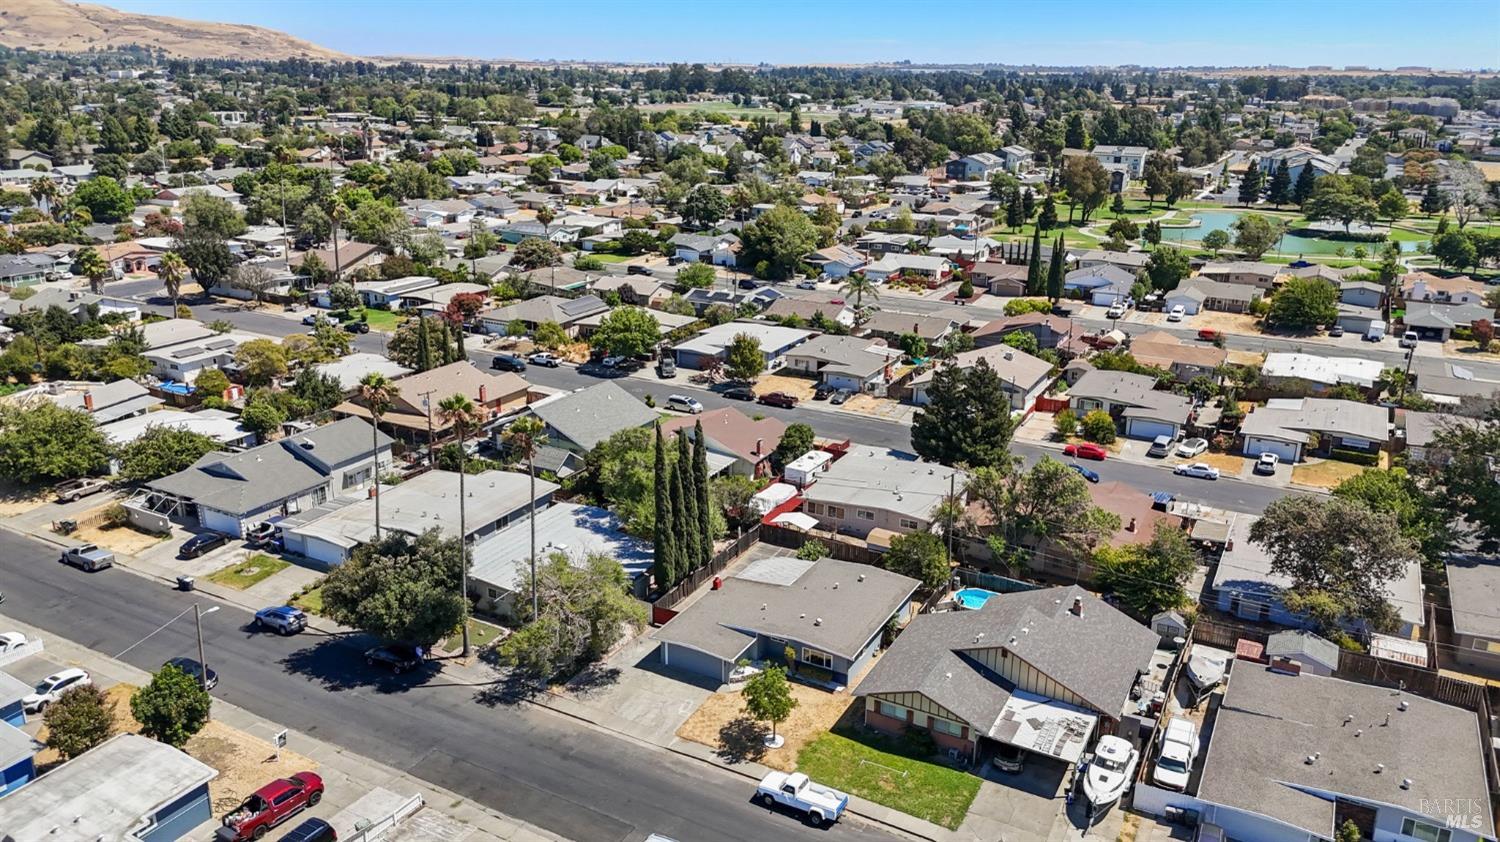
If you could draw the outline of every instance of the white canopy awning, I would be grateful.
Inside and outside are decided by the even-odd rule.
[[[815,518],[800,512],[788,512],[777,516],[772,522],[777,525],[784,526],[806,532],[816,527],[818,523]]]

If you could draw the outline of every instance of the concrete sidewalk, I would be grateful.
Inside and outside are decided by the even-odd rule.
[[[286,749],[314,760],[330,794],[325,802],[332,808],[355,803],[358,797],[336,797],[336,793],[348,796],[384,790],[404,796],[421,795],[426,805],[423,811],[435,811],[445,818],[447,827],[461,826],[463,832],[447,837],[457,842],[492,842],[499,839],[514,842],[561,842],[561,837],[478,804],[455,793],[303,733],[289,730]],[[150,681],[150,674],[73,642],[6,618],[5,626],[46,641],[46,658],[82,668],[110,683],[127,683],[141,687]],[[284,727],[216,698],[212,701],[215,720],[268,742]]]

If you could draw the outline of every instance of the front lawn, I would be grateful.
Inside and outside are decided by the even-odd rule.
[[[396,328],[405,317],[393,311],[367,308],[363,312],[372,331],[389,332],[394,332]]]
[[[623,263],[632,259],[632,256],[619,254],[592,252],[587,252],[588,255],[604,263]]]
[[[290,566],[287,562],[262,553],[256,553],[242,561],[216,571],[206,578],[212,582],[234,588],[244,590]]]
[[[821,783],[953,830],[960,826],[980,787],[980,779],[970,773],[912,757],[903,752],[899,741],[842,729],[820,736],[803,748],[798,756],[797,769]]]
[[[324,610],[321,584],[313,587],[306,588],[290,597],[288,604],[309,614],[322,615]]]
[[[469,630],[471,647],[475,649],[482,649],[501,638],[503,629],[492,624],[477,620],[471,617],[467,621]],[[462,647],[462,634],[457,631],[442,643],[442,648],[451,651],[459,651]]]

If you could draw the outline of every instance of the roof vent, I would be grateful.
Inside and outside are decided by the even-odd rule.
[[[1408,778],[1404,778],[1401,783],[1401,788],[1404,790],[1409,790],[1413,783],[1412,779]]]
[[[819,618],[815,618],[814,623],[815,626],[821,626],[822,621],[821,617],[817,617]]]
[[[1012,635],[1009,639],[1008,643],[1013,646],[1017,641],[1017,636]]]
[[[1352,714],[1346,714],[1342,724],[1346,725],[1353,721],[1354,718]]]
[[[1315,764],[1318,759],[1320,755],[1317,753],[1310,755],[1306,756],[1304,761],[1306,765],[1311,765]]]
[[[1361,736],[1363,732],[1363,729],[1358,729],[1354,732],[1354,736],[1357,737]]]
[[[865,574],[862,573],[858,575],[857,580],[859,582],[863,582],[865,579]]]
[[[767,610],[768,606],[768,604],[767,603],[763,603],[761,607],[762,612],[763,611]]]
[[[836,582],[832,584],[832,589],[837,589],[839,588],[839,584],[840,583]]]
[[[315,449],[315,441],[305,439],[299,442],[299,446],[305,450],[311,450]]]
[[[1408,702],[1403,698],[1398,704],[1398,710],[1402,711],[1406,711],[1409,706]]]
[[[1385,716],[1384,721],[1382,727],[1388,727],[1390,723],[1390,717],[1391,719],[1389,712]]]
[[[806,615],[805,613],[801,613],[800,615],[799,613],[799,619],[805,619]]]
[[[1377,774],[1381,774],[1385,768],[1385,764],[1381,763],[1377,763],[1373,773]]]

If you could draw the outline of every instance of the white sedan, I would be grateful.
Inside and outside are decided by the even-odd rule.
[[[1216,480],[1220,477],[1220,469],[1202,462],[1175,466],[1174,474]]]
[[[0,634],[0,655],[4,655],[10,653],[15,652],[26,646],[29,642],[25,635],[19,632],[5,632]]]
[[[1208,447],[1208,442],[1202,438],[1189,438],[1180,443],[1176,451],[1176,455],[1190,458],[1206,451]]]

